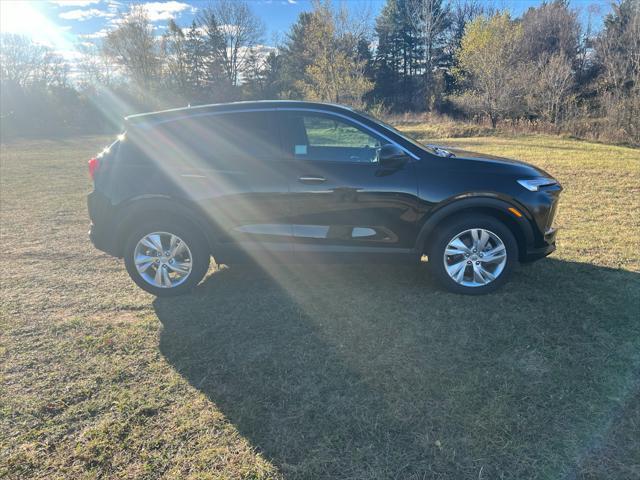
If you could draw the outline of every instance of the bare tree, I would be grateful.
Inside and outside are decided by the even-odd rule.
[[[640,3],[636,0],[622,0],[613,5],[613,11],[605,20],[605,25],[595,44],[596,55],[601,67],[601,74],[599,79],[599,90],[603,111],[611,128],[618,131],[620,136],[640,142]]]
[[[538,7],[527,10],[523,16],[521,22],[523,30],[520,46],[520,53],[523,59],[534,61],[543,56],[549,57],[556,53],[561,53],[574,62],[579,51],[581,34],[581,28],[577,11],[569,9],[568,0],[554,0],[548,3],[544,3]]]
[[[69,69],[69,65],[62,56],[48,49],[38,72],[38,80],[44,85],[48,87],[63,87],[67,86]]]
[[[0,135],[4,136],[62,132],[77,111],[78,102],[67,101],[74,98],[76,92],[70,86],[67,80],[69,67],[65,59],[50,48],[36,43],[24,36],[9,34],[2,34],[0,40]]]
[[[103,48],[104,53],[118,65],[130,78],[139,89],[143,97],[147,95],[152,86],[158,81],[161,67],[159,45],[153,33],[153,28],[143,7],[139,5],[135,5],[130,8],[129,12],[122,15],[118,27],[114,30],[110,31],[104,41]]]
[[[622,90],[623,86],[637,85],[640,77],[640,3],[626,0],[615,6],[614,14],[605,21],[605,28],[596,43],[596,51],[603,68],[601,80],[607,88]]]
[[[220,44],[212,53],[218,56],[228,80],[234,86],[238,85],[252,51],[262,39],[264,32],[264,23],[252,12],[247,3],[240,0],[216,0],[201,12],[199,21],[207,36],[216,39]]]
[[[113,70],[112,66],[106,57],[102,54],[101,49],[96,43],[90,42],[76,45],[76,49],[82,54],[82,59],[77,65],[79,73],[78,83],[81,89],[90,89],[99,86],[110,86],[113,79]]]
[[[527,87],[526,99],[529,111],[536,114],[545,120],[552,123],[558,123],[561,114],[568,103],[571,99],[569,95],[574,82],[573,72],[570,60],[562,53],[558,52],[551,55],[546,54],[541,56],[534,64],[527,63],[520,66],[520,71],[527,72],[521,77],[525,80]]]
[[[25,36],[12,34],[1,34],[0,39],[0,75],[3,83],[6,82],[23,88],[37,83],[49,86],[66,84],[68,68],[63,59],[49,48],[35,43]]]

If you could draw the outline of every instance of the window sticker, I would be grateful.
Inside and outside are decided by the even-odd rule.
[[[295,154],[298,155],[307,155],[307,145],[295,145]]]

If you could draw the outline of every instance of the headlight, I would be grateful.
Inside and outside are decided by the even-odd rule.
[[[540,178],[516,180],[518,183],[528,190],[533,192],[538,191],[540,187],[545,186],[553,185],[558,184],[556,180],[551,178],[539,177]]]

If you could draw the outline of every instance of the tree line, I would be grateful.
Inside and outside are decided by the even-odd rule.
[[[264,24],[242,0],[216,0],[200,10],[190,25],[180,25],[171,19],[160,37],[140,4],[120,13],[116,26],[98,43],[78,46],[82,58],[73,68],[56,53],[21,36],[1,35],[1,124],[3,136],[79,132],[96,132],[115,127],[123,115],[141,111],[205,103],[258,99],[305,99],[346,104],[380,115],[405,112],[432,112],[495,126],[516,124],[635,144],[640,142],[640,0],[616,0],[598,32],[581,22],[568,0],[545,1],[516,18],[476,0],[388,0],[376,19],[327,0],[316,0],[311,11],[301,13],[283,40],[272,47],[264,46]]]

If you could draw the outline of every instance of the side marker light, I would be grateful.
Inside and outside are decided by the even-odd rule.
[[[520,212],[516,209],[512,207],[508,208],[508,210],[515,216],[519,218],[523,216],[521,212]]]

